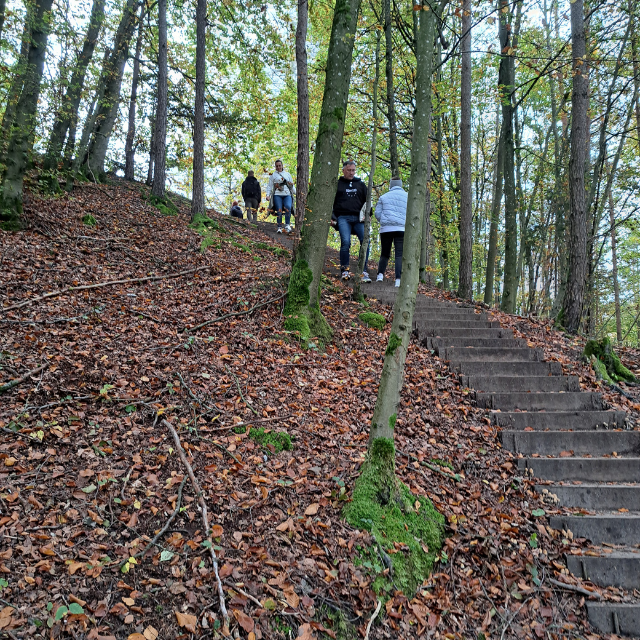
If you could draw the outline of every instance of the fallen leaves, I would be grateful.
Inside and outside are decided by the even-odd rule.
[[[198,618],[195,615],[183,613],[178,611],[174,611],[178,625],[183,628],[192,633],[196,633],[197,622]]]

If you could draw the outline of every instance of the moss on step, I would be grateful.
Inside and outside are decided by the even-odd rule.
[[[606,337],[599,341],[593,340],[587,341],[584,351],[584,355],[587,360],[591,361],[598,376],[606,380],[614,382],[625,381],[632,382],[636,381],[636,377],[621,363],[620,359],[614,350],[609,338]],[[604,366],[600,367],[597,363],[594,366],[592,356]]]
[[[366,324],[372,328],[383,330],[386,324],[386,319],[382,315],[372,312],[363,312],[359,314],[359,318]]]

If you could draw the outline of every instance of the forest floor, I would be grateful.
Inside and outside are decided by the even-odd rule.
[[[335,332],[332,344],[304,349],[283,327],[282,308],[291,255],[264,232],[213,214],[216,224],[201,252],[203,237],[188,227],[188,208],[166,217],[142,198],[142,185],[80,185],[69,195],[54,200],[30,196],[27,208],[30,230],[15,234],[0,233],[0,386],[45,366],[2,395],[0,430],[0,635],[12,638],[160,639],[221,637],[221,615],[201,510],[164,419],[177,429],[207,503],[233,637],[274,640],[364,637],[378,600],[370,585],[385,560],[362,552],[371,546],[370,534],[352,529],[341,517],[364,456],[388,332],[367,328],[357,317],[364,307],[350,300],[350,290],[329,274],[322,292],[322,310]],[[397,473],[416,496],[428,496],[447,521],[446,539],[434,571],[415,595],[390,592],[368,638],[555,638],[600,638],[586,623],[585,598],[629,599],[632,595],[613,588],[601,589],[567,574],[562,555],[588,545],[548,526],[548,516],[562,511],[534,493],[531,479],[520,476],[514,455],[500,448],[498,431],[443,362],[422,346],[411,344],[396,428]],[[581,343],[553,330],[547,322],[494,314],[577,376],[585,389],[599,387],[590,370],[580,362]],[[637,426],[640,402],[604,389],[609,404],[628,411]],[[264,428],[262,445],[237,425]],[[372,300],[369,308],[390,318],[391,308]],[[446,298],[442,292],[421,287],[424,294]],[[166,528],[144,556],[148,542]],[[90,213],[97,226],[81,222]],[[625,364],[638,373],[639,361]]]

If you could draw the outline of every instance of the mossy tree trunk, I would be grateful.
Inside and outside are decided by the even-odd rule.
[[[16,229],[21,227],[23,206],[23,182],[33,144],[41,82],[44,68],[48,35],[51,23],[50,15],[53,0],[38,0],[33,15],[33,23],[21,95],[18,102],[7,149],[5,169],[2,180],[0,200],[0,225],[6,229]]]
[[[324,93],[316,141],[314,159],[301,238],[290,280],[285,315],[289,316],[288,329],[299,330],[305,338],[312,334],[322,337],[329,337],[331,331],[319,310],[320,285],[333,202],[335,197],[351,74],[354,40],[360,4],[360,0],[336,0],[333,22],[328,51]]]

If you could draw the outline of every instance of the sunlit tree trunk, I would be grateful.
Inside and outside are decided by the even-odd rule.
[[[6,154],[6,167],[3,175],[0,200],[0,225],[6,229],[15,229],[21,227],[23,208],[23,182],[33,144],[33,134],[35,130],[39,95],[46,53],[47,40],[51,22],[50,14],[53,0],[38,0],[34,10],[30,41],[27,57],[27,63],[24,69],[24,80],[12,127]]]
[[[204,175],[204,144],[205,140],[204,123],[206,62],[206,35],[207,13],[207,0],[198,0],[196,12],[196,87],[194,117],[194,146],[191,215],[192,219],[198,214],[206,213]]]
[[[124,176],[126,180],[133,181],[135,178],[135,146],[134,146],[136,126],[136,113],[137,93],[140,71],[140,57],[141,53],[144,23],[143,22],[146,6],[142,4],[138,20],[138,31],[133,68],[132,84],[128,116],[128,127],[125,148],[125,169]]]
[[[167,37],[167,0],[158,0],[158,63],[157,86],[157,102],[155,124],[155,144],[154,177],[152,189],[152,194],[157,198],[164,198],[165,194],[166,172],[166,148],[167,114],[168,69],[167,50],[168,46]]]
[[[473,299],[473,217],[472,194],[471,157],[471,17],[471,0],[463,0],[461,26],[462,32],[461,45],[461,84],[460,149],[460,221],[459,225],[460,251],[458,295],[463,299]]]
[[[397,142],[397,127],[395,107],[395,96],[393,70],[393,46],[391,12],[391,0],[384,0],[384,20],[385,42],[385,56],[386,90],[387,114],[389,126],[389,147],[391,176],[399,176],[399,164]]]

